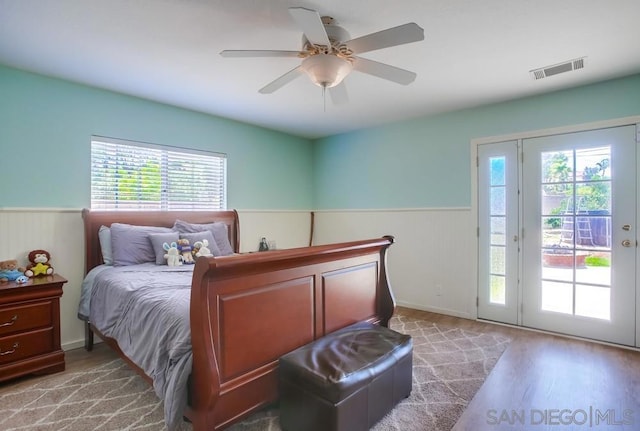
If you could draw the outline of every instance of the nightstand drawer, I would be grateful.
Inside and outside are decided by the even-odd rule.
[[[24,304],[0,308],[0,336],[13,333],[52,325],[52,301],[43,301],[41,302]]]
[[[20,334],[0,338],[0,364],[5,364],[26,358],[50,352],[53,350],[53,328],[42,329]]]

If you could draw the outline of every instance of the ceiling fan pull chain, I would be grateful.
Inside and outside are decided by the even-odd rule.
[[[326,86],[322,86],[323,105],[323,112],[327,113],[326,112]]]

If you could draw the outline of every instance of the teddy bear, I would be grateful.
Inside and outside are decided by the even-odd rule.
[[[181,259],[176,242],[169,243],[165,242],[163,245],[163,249],[168,252],[163,256],[167,261],[167,266],[177,266],[182,265]]]
[[[191,264],[195,263],[192,254],[192,247],[190,244],[188,239],[184,238],[178,240],[177,245],[180,251],[182,258],[183,263],[187,264]]]
[[[18,266],[18,262],[15,258],[10,260],[0,261],[0,282],[4,283],[10,281],[17,281],[23,277],[25,269]]]
[[[194,255],[197,257],[203,256],[208,257],[213,256],[209,248],[208,247],[208,240],[206,239],[201,240],[203,241],[196,241],[194,244],[194,251],[195,251]]]
[[[29,252],[28,257],[29,264],[27,266],[24,275],[30,278],[35,276],[42,275],[50,275],[54,273],[54,268],[50,264],[51,256],[49,252],[45,250],[37,249]]]

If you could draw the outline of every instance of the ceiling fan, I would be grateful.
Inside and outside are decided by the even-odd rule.
[[[331,17],[321,16],[317,11],[301,7],[290,7],[288,12],[303,32],[302,49],[298,51],[268,50],[225,50],[220,53],[223,57],[295,57],[303,59],[301,64],[268,84],[258,91],[263,94],[269,94],[289,83],[305,72],[313,83],[328,90],[334,103],[341,104],[347,101],[346,89],[342,81],[353,70],[405,85],[415,81],[416,73],[357,56],[366,52],[424,40],[424,30],[415,23],[409,23],[353,39],[345,29],[337,25]]]

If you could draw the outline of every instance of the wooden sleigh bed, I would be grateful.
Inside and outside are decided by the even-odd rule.
[[[192,423],[194,431],[207,431],[223,429],[278,400],[278,357],[317,338],[358,321],[367,321],[387,326],[396,306],[388,281],[386,267],[386,251],[393,242],[392,236],[375,239],[264,252],[244,253],[221,257],[201,257],[196,260],[191,286],[189,316],[193,362],[188,388],[188,404],[183,415]],[[161,212],[99,211],[83,210],[85,231],[87,272],[103,263],[98,234],[100,227],[120,222],[133,225],[172,227],[176,219],[197,223],[225,222],[234,252],[239,252],[239,219],[236,211],[196,212]],[[86,349],[91,349],[94,331],[135,369],[151,382],[138,365],[124,355],[115,340],[103,336],[88,321]]]

